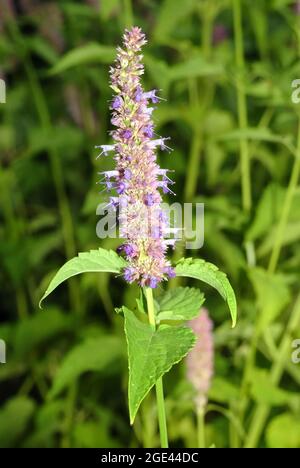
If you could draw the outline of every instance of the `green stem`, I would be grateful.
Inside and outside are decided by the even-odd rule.
[[[198,448],[206,448],[205,435],[205,411],[202,409],[198,409],[197,412],[197,432],[198,444]]]
[[[58,152],[54,147],[50,147],[48,151],[50,164],[57,197],[61,220],[62,230],[65,246],[66,258],[73,258],[76,254],[76,248],[73,222],[70,208],[65,188],[63,172]],[[47,101],[31,61],[31,58],[24,46],[24,42],[21,33],[16,22],[11,22],[9,25],[11,34],[19,50],[30,85],[33,98],[42,127],[45,132],[51,134],[53,129],[49,110],[47,105]],[[80,303],[80,299],[77,282],[74,278],[69,283],[70,300],[73,310],[80,314],[82,310]]]
[[[168,440],[167,429],[165,408],[164,401],[164,397],[162,377],[156,382],[156,393],[157,405],[159,428],[160,432],[161,448],[168,448]],[[153,297],[153,293],[151,288],[145,288],[145,292],[146,296],[149,322],[154,331],[156,329],[155,314]]]
[[[273,385],[278,386],[284,371],[286,363],[291,351],[291,343],[294,333],[298,330],[300,322],[300,295],[299,295],[293,310],[288,324],[281,342],[270,372],[270,380]],[[257,445],[270,412],[270,407],[265,404],[259,404],[255,408],[247,437],[245,441],[245,448],[255,448]]]
[[[298,143],[297,156],[295,159],[289,183],[279,223],[272,252],[269,264],[268,270],[270,273],[274,273],[276,269],[279,260],[286,227],[290,213],[293,200],[297,187],[299,181],[300,171],[300,119],[299,117],[298,130]]]
[[[230,448],[239,448],[240,446],[240,436],[237,425],[235,416],[237,413],[236,402],[230,402],[230,411],[233,416],[233,420],[231,417],[229,420],[229,432]]]
[[[129,28],[133,26],[133,16],[132,1],[130,0],[123,0],[124,4],[124,11],[125,25],[128,29]]]
[[[15,242],[19,241],[21,234],[16,219],[15,211],[11,194],[12,191],[11,188],[7,182],[4,171],[0,165],[0,199],[2,202],[2,208],[4,216],[6,226],[7,236],[11,238]],[[28,316],[28,308],[26,296],[26,291],[23,285],[21,284],[16,286],[16,302],[18,314],[19,318],[22,319]]]
[[[199,172],[202,147],[202,130],[198,127],[194,132],[188,165],[185,185],[184,194],[184,198],[185,202],[191,202],[196,192],[198,176]]]
[[[233,0],[234,31],[235,33],[235,52],[237,72],[237,88],[238,110],[239,127],[241,131],[246,129],[248,125],[247,106],[246,96],[244,83],[245,69],[244,49],[243,40],[242,20],[240,0]],[[240,143],[241,168],[242,186],[242,193],[243,207],[246,212],[250,212],[252,205],[251,185],[250,166],[250,155],[248,141],[249,140],[241,138]]]

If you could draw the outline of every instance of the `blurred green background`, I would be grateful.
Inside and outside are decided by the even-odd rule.
[[[173,153],[159,155],[161,165],[175,170],[177,201],[205,202],[205,246],[199,251],[189,251],[185,254],[214,262],[227,273],[236,291],[239,311],[239,325],[232,331],[225,302],[208,287],[206,305],[215,324],[215,372],[206,418],[206,445],[220,447],[300,447],[300,365],[292,341],[300,337],[299,271],[300,267],[300,189],[299,184],[300,148],[299,103],[292,102],[292,81],[300,78],[300,3],[286,0],[108,0],[67,1],[0,0],[0,77],[6,81],[6,103],[0,104],[0,337],[7,345],[7,364],[0,364],[0,447],[158,447],[154,396],[147,397],[132,429],[129,424],[127,404],[127,362],[122,318],[113,311],[124,303],[133,308],[139,290],[112,276],[86,274],[58,288],[39,311],[38,302],[50,279],[65,260],[94,247],[116,248],[119,240],[99,240],[96,236],[96,207],[107,196],[99,191],[97,172],[113,167],[112,158],[97,160],[94,145],[108,143],[110,124],[107,104],[111,97],[108,71],[125,26],[136,24],[147,34],[145,87],[160,89],[164,100],[154,114],[158,133],[172,138]],[[172,447],[196,447],[196,419],[183,364],[173,369],[165,378],[167,414]]]

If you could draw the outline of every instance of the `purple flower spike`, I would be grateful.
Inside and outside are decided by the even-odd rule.
[[[216,24],[213,30],[213,44],[216,45],[217,45],[223,42],[227,39],[228,39],[228,32],[225,26],[221,24]]]
[[[156,94],[157,90],[155,89],[153,90],[148,92],[144,94],[144,97],[151,100],[153,104],[154,103],[158,103],[160,99]]]
[[[123,131],[122,134],[122,138],[124,138],[126,140],[130,139],[132,136],[132,131],[129,129],[127,129]]]
[[[119,109],[122,105],[122,99],[118,96],[116,96],[113,100],[111,106],[111,108],[115,110]]]
[[[123,194],[124,193],[126,188],[126,184],[124,182],[120,182],[118,185],[117,189],[117,193],[119,194]]]
[[[164,236],[168,231],[168,222],[161,208],[162,198],[158,188],[162,187],[165,192],[171,192],[167,185],[173,183],[166,176],[167,170],[159,167],[157,163],[156,148],[171,150],[166,145],[167,138],[152,139],[154,134],[154,125],[152,119],[153,107],[149,107],[149,102],[156,103],[160,100],[157,95],[157,89],[146,92],[142,88],[141,77],[144,71],[142,60],[141,48],[146,42],[145,36],[137,26],[124,33],[123,48],[117,48],[117,56],[114,66],[110,69],[111,79],[111,86],[116,94],[111,102],[112,116],[112,122],[116,129],[111,132],[115,145],[111,148],[107,146],[101,146],[104,153],[111,149],[115,151],[116,168],[104,177],[109,181],[111,176],[115,178],[114,187],[120,197],[110,197],[110,205],[115,209],[119,208],[118,214],[121,236],[127,240],[117,251],[125,255],[128,265],[124,270],[124,279],[130,283],[135,281],[142,286],[154,288],[162,281],[175,275],[171,265],[166,256],[168,245],[174,246],[173,241],[165,240]]]
[[[134,98],[136,102],[141,102],[141,101],[143,97],[143,91],[141,87],[137,87],[136,91],[135,92]]]
[[[167,267],[165,271],[165,272],[168,276],[170,278],[175,278],[176,276],[176,275],[175,271],[173,267]]]
[[[208,400],[208,395],[214,371],[214,356],[213,333],[213,324],[210,318],[207,310],[203,308],[198,317],[189,322],[192,329],[197,337],[197,341],[195,346],[189,354],[186,361],[187,365],[187,376],[194,388],[195,392],[195,403],[199,411],[204,411],[206,405]]]
[[[108,155],[108,152],[113,151],[115,149],[115,145],[101,145],[99,146],[94,147],[96,148],[100,148],[102,149],[101,153],[97,156],[97,158],[103,155],[103,153],[105,157],[106,156]]]
[[[125,169],[124,172],[124,177],[126,180],[130,180],[132,176],[132,173],[130,169]]]
[[[158,283],[158,279],[156,277],[152,277],[146,280],[147,284],[150,288],[154,288],[153,289],[157,287]]]
[[[153,136],[153,127],[152,125],[148,125],[143,128],[143,132],[145,136],[151,139]]]
[[[294,7],[294,11],[296,15],[300,15],[300,2],[299,0],[295,2]]]
[[[126,256],[130,257],[134,257],[136,254],[136,250],[133,245],[129,244],[128,244],[124,246],[124,252],[126,255]]]
[[[130,283],[134,281],[135,273],[135,272],[134,268],[130,267],[128,267],[124,269],[124,279],[128,282]]]
[[[155,201],[154,202],[154,198],[152,194],[147,194],[146,196],[145,194],[144,200],[144,204],[149,207],[154,205]]]

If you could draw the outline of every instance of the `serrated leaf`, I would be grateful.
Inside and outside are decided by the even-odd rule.
[[[237,307],[235,294],[231,285],[225,273],[222,272],[214,265],[201,259],[186,258],[179,261],[176,267],[176,275],[179,276],[188,277],[198,279],[208,284],[216,289],[227,303],[231,314],[233,328],[236,324],[237,316]]]
[[[195,336],[191,329],[187,327],[167,327],[154,331],[151,326],[138,320],[130,310],[124,307],[125,325],[125,330],[128,348],[129,372],[129,384],[128,388],[130,420],[133,423],[139,407],[145,397],[160,377],[170,370],[172,366],[180,361],[188,352],[193,346],[195,342]]]
[[[121,269],[126,266],[126,261],[113,251],[100,248],[97,250],[92,250],[89,252],[82,253],[70,260],[60,269],[52,280],[49,286],[41,300],[40,305],[45,298],[64,281],[78,274],[89,272],[103,272],[120,273]]]
[[[100,371],[106,368],[123,355],[123,343],[117,336],[106,336],[108,335],[95,338],[89,338],[71,350],[64,359],[55,377],[49,396],[52,398],[59,394],[59,393],[83,373],[90,371]]]
[[[190,320],[198,316],[200,311],[200,308],[203,304],[205,300],[204,295],[198,288],[180,287],[168,291],[158,298],[158,302],[159,310],[157,314],[157,322],[165,320],[173,320],[177,321],[184,320]]]
[[[99,63],[110,63],[114,60],[116,53],[114,48],[109,46],[103,45],[96,43],[88,43],[83,46],[79,47],[68,52],[52,67],[49,73],[52,75],[58,74],[76,66]]]

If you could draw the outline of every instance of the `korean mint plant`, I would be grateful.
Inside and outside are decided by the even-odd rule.
[[[175,240],[168,237],[172,229],[161,206],[163,194],[172,193],[172,183],[168,169],[160,168],[157,162],[157,150],[168,150],[167,139],[156,135],[152,115],[153,111],[160,100],[157,90],[144,91],[142,84],[143,67],[141,49],[147,42],[140,28],[134,27],[125,31],[122,48],[118,47],[116,61],[110,72],[112,89],[114,93],[110,104],[113,144],[101,145],[100,158],[111,155],[115,163],[110,171],[101,171],[101,181],[109,193],[108,208],[116,211],[120,228],[120,237],[125,239],[116,252],[99,249],[83,253],[70,260],[60,269],[52,280],[42,299],[43,300],[59,285],[70,277],[87,272],[108,272],[122,276],[127,283],[136,283],[140,286],[146,311],[136,313],[123,306],[121,312],[124,317],[124,326],[127,343],[129,371],[128,397],[130,422],[133,423],[141,403],[150,390],[155,386],[161,446],[168,447],[168,441],[162,377],[175,364],[181,361],[195,345],[196,337],[192,329],[184,323],[196,318],[204,301],[204,295],[196,288],[180,287],[161,293],[162,285],[174,276],[198,279],[214,287],[228,303],[234,327],[237,315],[235,295],[226,275],[215,266],[201,259],[183,258],[173,267],[167,256],[169,246],[174,247]],[[159,285],[159,298],[153,295]]]

